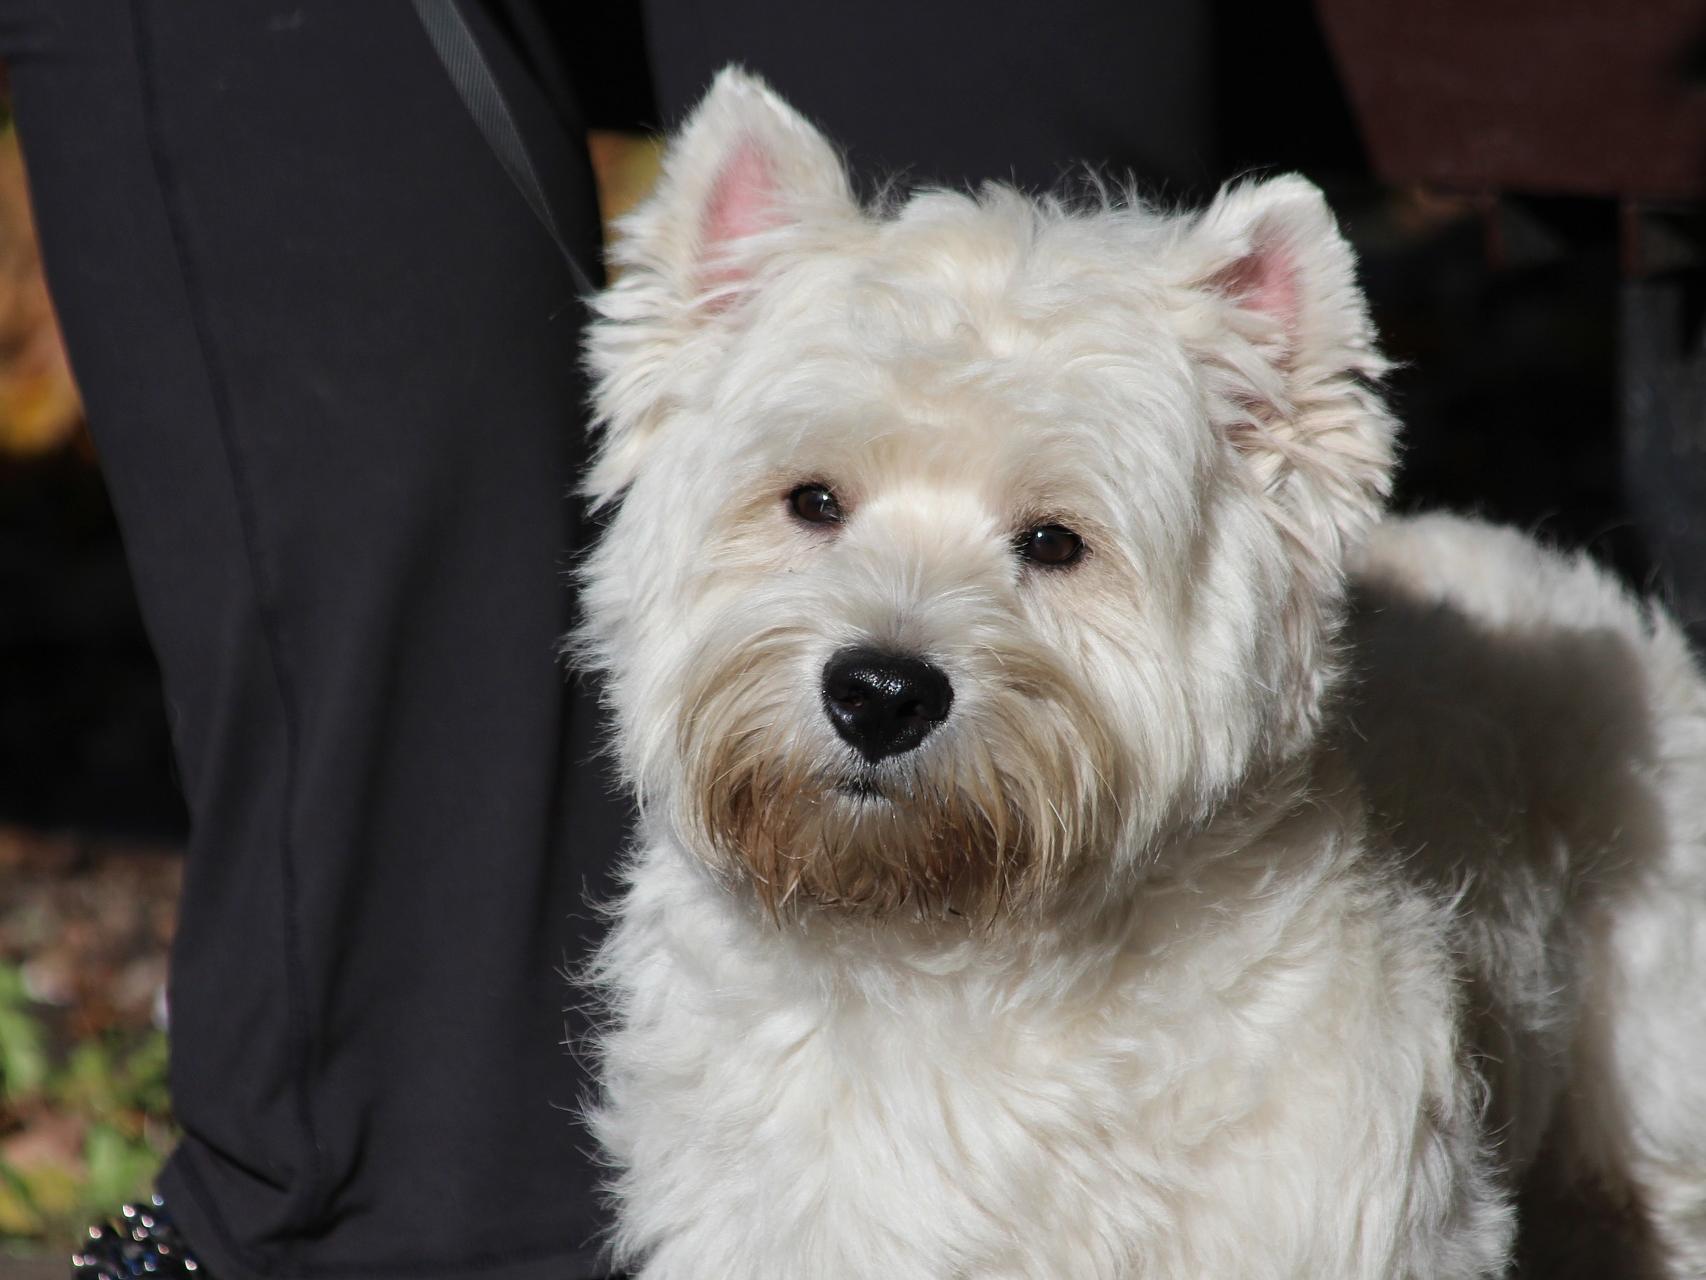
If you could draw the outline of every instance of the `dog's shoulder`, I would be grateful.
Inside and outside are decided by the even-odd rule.
[[[1377,528],[1351,570],[1350,610],[1343,635],[1345,670],[1333,732],[1361,776],[1375,808],[1413,849],[1433,849],[1456,866],[1511,858],[1554,839],[1585,853],[1613,844],[1635,819],[1675,707],[1666,692],[1690,661],[1674,626],[1658,608],[1636,598],[1586,556],[1555,552],[1516,530],[1454,516],[1391,519]]]

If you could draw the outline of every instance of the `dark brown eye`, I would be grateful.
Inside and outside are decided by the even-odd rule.
[[[834,524],[842,521],[842,511],[836,498],[829,488],[820,484],[807,484],[794,489],[788,496],[787,501],[789,508],[798,519],[811,524]]]
[[[1063,526],[1050,524],[1033,528],[1020,535],[1015,546],[1021,556],[1038,564],[1053,567],[1064,567],[1077,561],[1085,551],[1082,540],[1077,534]]]

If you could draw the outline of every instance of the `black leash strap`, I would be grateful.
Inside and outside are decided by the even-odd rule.
[[[589,294],[596,291],[596,285],[563,236],[502,90],[465,17],[454,0],[414,0],[414,7],[431,44],[444,65],[452,83],[496,157],[559,250],[580,289]]]

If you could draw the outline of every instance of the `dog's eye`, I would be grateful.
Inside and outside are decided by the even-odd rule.
[[[1052,567],[1062,567],[1072,564],[1084,554],[1083,540],[1071,530],[1060,525],[1049,524],[1033,528],[1020,535],[1016,542],[1016,549],[1021,556],[1035,563]]]
[[[798,519],[813,524],[838,524],[843,517],[839,502],[829,488],[820,484],[806,484],[796,488],[788,495],[787,502],[789,508]]]

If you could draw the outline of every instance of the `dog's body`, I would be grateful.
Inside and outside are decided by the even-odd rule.
[[[1078,216],[1006,193],[920,196],[887,221],[858,211],[828,146],[758,84],[726,74],[672,153],[662,190],[631,225],[625,280],[602,297],[592,344],[607,435],[591,489],[623,504],[587,573],[590,661],[608,675],[624,766],[643,803],[644,840],[597,976],[612,1005],[595,1126],[617,1168],[618,1251],[649,1280],[1499,1276],[1513,1249],[1515,1187],[1531,1170],[1607,1192],[1630,1210],[1655,1275],[1706,1275],[1706,1012],[1706,691],[1675,628],[1591,569],[1507,532],[1448,518],[1377,523],[1390,465],[1390,421],[1365,381],[1380,372],[1347,253],[1314,191],[1293,179],[1230,192],[1198,220],[1105,209]]]

